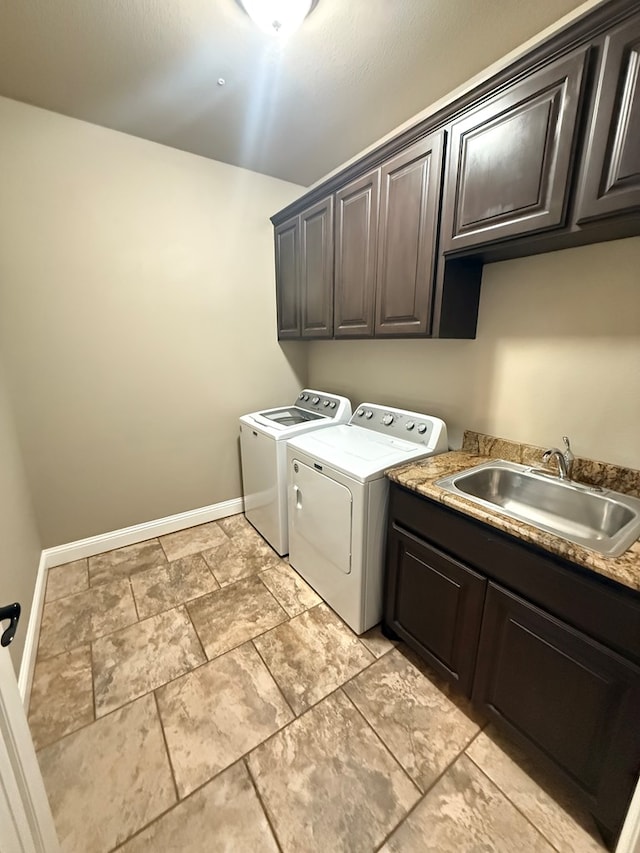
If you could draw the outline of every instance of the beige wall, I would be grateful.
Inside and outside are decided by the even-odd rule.
[[[0,161],[4,170],[0,198],[0,332],[7,376],[43,546],[49,546],[240,496],[241,492],[237,439],[239,414],[290,399],[306,378],[306,351],[301,343],[278,347],[276,333],[272,231],[268,217],[300,194],[300,187],[0,98]]]
[[[0,605],[4,606],[17,601],[22,605],[22,614],[15,640],[10,648],[11,657],[17,674],[21,662],[41,549],[21,456],[5,386],[3,372],[0,364]]]
[[[459,446],[463,429],[470,428],[513,439],[547,446],[558,445],[563,434],[569,434],[577,454],[640,468],[640,237],[494,264],[484,268],[477,339],[473,341],[418,341],[316,342],[310,346],[309,383],[350,395],[354,404],[365,399],[430,412],[444,418],[449,427],[451,445]]]

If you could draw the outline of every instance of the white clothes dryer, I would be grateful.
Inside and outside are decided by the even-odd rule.
[[[442,420],[423,414],[367,403],[359,405],[348,424],[336,425],[319,432],[293,438],[287,446],[289,520],[289,563],[358,635],[379,623],[382,617],[385,534],[389,484],[383,473],[390,467],[448,450],[446,425]]]
[[[310,389],[304,389],[299,394],[293,405],[260,411],[244,415],[240,419],[240,435],[244,504],[246,518],[281,556],[288,553],[287,496],[286,441],[292,437],[348,421],[352,412],[350,401],[344,397]]]

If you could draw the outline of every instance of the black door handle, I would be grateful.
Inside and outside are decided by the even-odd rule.
[[[0,608],[0,622],[10,619],[10,624],[5,630],[0,638],[0,645],[7,648],[14,639],[20,616],[21,610],[20,604],[16,602],[10,605]]]

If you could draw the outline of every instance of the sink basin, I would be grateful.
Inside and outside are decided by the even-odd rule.
[[[473,502],[512,518],[518,519],[570,541],[610,557],[620,556],[640,535],[640,500],[623,494],[559,479],[526,466],[500,460],[493,460],[438,481],[434,483],[450,493],[462,495]]]

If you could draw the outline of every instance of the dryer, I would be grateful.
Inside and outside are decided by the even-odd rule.
[[[448,450],[446,425],[441,419],[410,411],[364,403],[359,406],[347,424],[335,425],[319,432],[292,438],[287,445],[289,521],[289,563],[358,635],[381,621],[388,484],[383,472],[391,467]]]
[[[288,553],[287,496],[286,442],[289,438],[348,421],[352,412],[350,401],[345,397],[305,388],[300,392],[292,405],[263,410],[244,415],[240,419],[240,436],[244,505],[246,518],[281,556]]]

